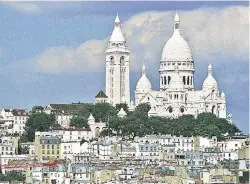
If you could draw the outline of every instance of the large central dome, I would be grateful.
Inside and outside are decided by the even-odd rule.
[[[191,50],[187,41],[182,37],[180,33],[179,26],[180,22],[178,14],[175,15],[174,24],[174,32],[171,38],[168,40],[163,49],[162,54],[161,60],[164,61],[193,61],[192,56]]]

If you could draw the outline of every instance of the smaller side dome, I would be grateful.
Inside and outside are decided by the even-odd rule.
[[[88,121],[95,121],[95,119],[91,113],[88,119]]]
[[[122,118],[126,116],[127,115],[123,108],[121,108],[117,115],[118,117]]]
[[[209,64],[208,69],[208,75],[206,79],[204,80],[202,88],[204,90],[210,89],[208,90],[214,89],[218,89],[218,84],[214,77],[212,75],[212,66],[213,65]]]
[[[136,90],[139,91],[146,91],[144,92],[150,91],[152,87],[151,88],[151,84],[149,80],[146,75],[146,68],[144,64],[142,67],[142,75],[140,79],[138,81],[136,86]]]

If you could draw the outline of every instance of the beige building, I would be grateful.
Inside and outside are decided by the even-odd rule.
[[[36,132],[35,137],[35,155],[38,160],[44,160],[59,159],[61,154],[61,141],[62,135],[53,133],[45,132]]]

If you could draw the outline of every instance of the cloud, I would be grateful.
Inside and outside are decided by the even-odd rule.
[[[181,23],[180,29],[183,36],[189,43],[194,57],[196,63],[203,62],[207,63],[212,60],[212,62],[219,62],[219,60],[225,60],[234,57],[240,56],[240,60],[247,61],[248,45],[248,31],[249,27],[248,14],[248,7],[239,6],[220,9],[204,8],[196,10],[179,12]],[[129,50],[131,51],[131,66],[132,70],[136,70],[141,66],[142,62],[146,62],[150,66],[158,67],[158,63],[160,59],[163,46],[171,36],[173,32],[173,12],[146,12],[135,15],[131,17],[122,25],[124,34],[126,38]],[[69,48],[64,46],[58,47],[53,47],[49,48],[34,58],[31,59],[41,71],[47,73],[55,73],[74,72],[86,70],[87,71],[97,71],[101,69],[104,64],[104,53],[108,43],[109,35],[103,40],[90,40],[75,48]],[[109,26],[113,26],[112,22]]]
[[[4,4],[15,10],[19,12],[30,14],[42,13],[42,11],[41,7],[38,6],[38,4],[26,2],[4,2]]]

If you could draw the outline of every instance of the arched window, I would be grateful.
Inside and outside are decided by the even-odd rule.
[[[161,77],[161,83],[163,86],[163,77]]]
[[[215,114],[215,106],[216,105],[212,106],[212,113]]]
[[[183,100],[183,94],[181,94],[181,100]]]
[[[165,75],[164,77],[164,85],[166,85],[167,84],[166,77]]]
[[[193,80],[192,82],[193,78],[191,75],[190,83],[192,86],[193,82]]]
[[[124,58],[126,57],[122,56],[120,58],[120,63],[123,67],[124,63]]]
[[[170,82],[171,81],[171,77],[169,75],[168,78],[168,86]]]
[[[181,113],[185,113],[183,112],[185,111],[183,107],[181,107],[180,110]]]
[[[124,61],[124,58],[126,57],[122,56],[120,58],[120,62]]]
[[[186,84],[186,78],[187,77],[183,76],[183,82],[185,86]]]
[[[172,107],[169,107],[168,110],[169,113],[172,113],[173,111]]]
[[[175,25],[175,29],[179,29],[179,24],[177,22]]]
[[[187,78],[187,85],[189,85],[189,75]]]
[[[95,129],[95,137],[98,137],[100,133],[100,129],[101,128],[97,127]]]

